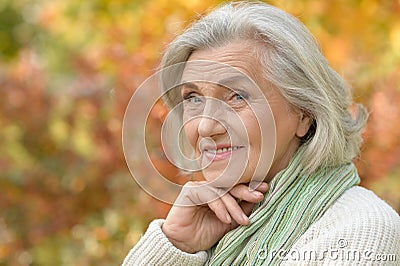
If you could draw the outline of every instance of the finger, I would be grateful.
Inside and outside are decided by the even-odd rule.
[[[232,188],[229,192],[232,196],[243,201],[254,202],[252,203],[257,203],[263,200],[264,196],[262,192],[255,190],[249,190],[249,187],[243,184],[239,184]]]
[[[260,181],[251,181],[248,185],[249,189],[252,191],[257,190],[263,193],[267,192],[269,187],[268,184],[268,183]]]
[[[242,201],[240,205],[244,213],[248,216],[250,215],[254,207],[254,203]],[[230,225],[230,230],[232,230],[238,227],[240,224],[234,220],[233,220],[231,224]],[[249,223],[246,225],[250,224],[250,220],[249,218]]]
[[[218,219],[224,223],[229,224],[232,222],[232,219],[225,205],[221,199],[218,199],[208,203],[209,208],[214,212]]]
[[[227,224],[231,224],[232,220],[226,207],[221,199],[221,195],[227,191],[209,186],[206,182],[187,182],[183,187],[177,199],[173,205],[178,207],[189,206],[201,206],[208,205],[209,209],[213,212],[220,221]]]
[[[219,198],[226,193],[226,190],[219,189],[212,187],[206,182],[187,182],[183,187],[177,199],[173,205],[180,206],[197,206],[206,205],[211,202]]]
[[[242,225],[246,225],[249,224],[249,220],[247,216],[237,202],[235,198],[233,198],[229,193],[225,195],[221,198],[221,199],[230,215],[236,222]]]
[[[253,209],[255,204],[250,202],[241,202],[241,204],[240,205],[244,213],[248,216],[250,215]]]
[[[262,193],[266,193],[268,191],[269,187],[268,183],[264,182],[260,183],[256,188],[256,190],[262,192]]]

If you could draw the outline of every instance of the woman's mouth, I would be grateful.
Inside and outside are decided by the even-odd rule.
[[[216,161],[223,160],[229,158],[232,154],[234,152],[244,147],[242,146],[228,146],[224,147],[219,147],[212,149],[204,149],[204,155],[211,161]]]

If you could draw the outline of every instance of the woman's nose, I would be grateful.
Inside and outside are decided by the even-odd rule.
[[[199,123],[198,128],[198,132],[201,137],[211,137],[215,135],[220,135],[225,133],[225,128],[223,124],[215,118],[207,116],[202,116]]]
[[[225,134],[226,130],[226,129],[223,123],[222,110],[219,105],[216,102],[212,103],[208,102],[204,110],[203,114],[200,118],[200,121],[198,125],[198,132],[201,137],[211,137],[215,135]]]

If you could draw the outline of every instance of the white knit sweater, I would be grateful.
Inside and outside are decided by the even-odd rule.
[[[268,251],[283,258],[282,265],[400,265],[400,217],[392,208],[370,191],[364,188],[357,186],[349,189],[331,206],[319,220],[315,221],[299,239],[290,250]],[[194,254],[185,253],[174,246],[163,233],[161,229],[164,220],[154,220],[149,226],[146,232],[125,258],[123,265],[204,265],[207,261],[207,251],[201,251]]]

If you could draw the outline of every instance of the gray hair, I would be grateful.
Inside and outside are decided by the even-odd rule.
[[[196,50],[205,49],[222,46],[236,40],[254,40],[265,44],[266,49],[257,54],[263,67],[264,77],[276,87],[289,103],[298,108],[314,120],[309,131],[302,140],[302,145],[306,146],[302,163],[305,170],[313,171],[320,167],[332,166],[351,162],[358,154],[362,141],[361,132],[366,122],[368,115],[364,107],[358,104],[355,118],[348,109],[353,103],[349,87],[345,82],[331,67],[321,52],[312,35],[298,19],[277,8],[261,2],[237,2],[222,5],[204,17],[195,22],[169,45],[162,59],[161,66],[163,68],[188,60],[189,56]],[[170,90],[165,97],[166,104],[173,107],[180,98],[177,91]]]

